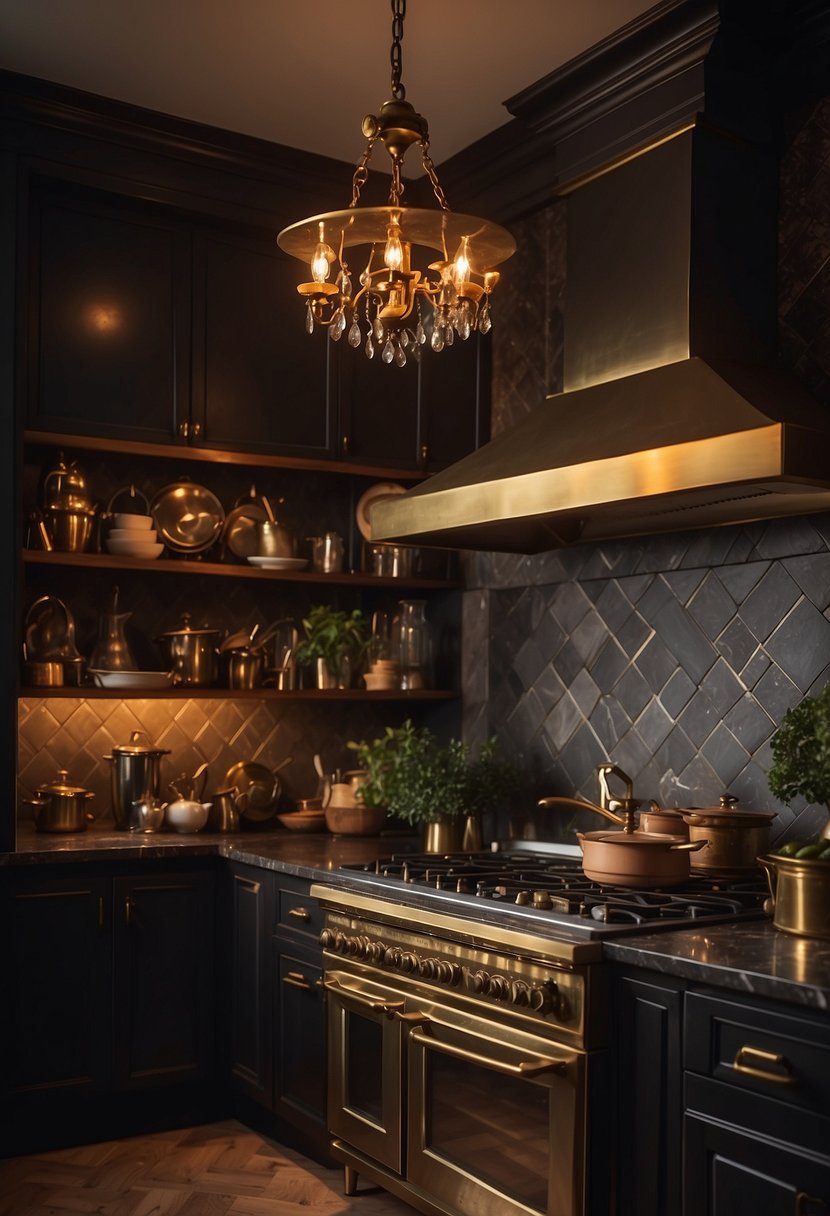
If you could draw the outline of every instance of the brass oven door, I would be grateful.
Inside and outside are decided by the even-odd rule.
[[[400,994],[358,976],[334,970],[326,973],[324,984],[328,999],[328,1038],[329,1054],[328,1128],[331,1134],[398,1174],[402,1171],[402,1149],[403,1038],[406,1023],[397,1016],[404,1011],[404,999]]]
[[[448,1210],[468,1212],[498,1212],[500,1216],[582,1216],[584,1204],[585,1057],[535,1034],[509,1031],[476,1018],[442,1020],[442,1009],[409,1032],[408,1181]]]

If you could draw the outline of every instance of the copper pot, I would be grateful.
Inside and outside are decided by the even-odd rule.
[[[656,803],[652,802],[649,809],[641,811],[639,815],[637,831],[643,833],[678,836],[685,839],[689,837],[688,828],[680,812],[673,809],[659,807]]]
[[[83,788],[70,785],[67,780],[68,774],[66,770],[59,770],[55,781],[38,786],[36,791],[37,797],[33,799],[24,799],[25,804],[34,807],[36,828],[38,832],[72,833],[84,830],[89,822],[95,817],[86,809],[87,802],[94,797],[93,793]]]
[[[769,910],[773,913],[773,923],[776,928],[795,935],[830,940],[830,862],[804,858],[796,858],[769,855],[756,858],[766,872],[771,895]]]
[[[689,879],[691,853],[704,848],[705,841],[689,842],[678,836],[619,831],[576,833],[583,852],[583,870],[586,876],[597,882],[618,886],[651,888],[681,884]]]
[[[707,846],[693,857],[691,863],[693,872],[714,877],[740,877],[758,870],[758,856],[767,852],[769,847],[770,825],[776,811],[745,811],[734,806],[737,800],[733,795],[723,794],[718,807],[682,809],[681,814],[689,829],[690,841],[705,841]]]

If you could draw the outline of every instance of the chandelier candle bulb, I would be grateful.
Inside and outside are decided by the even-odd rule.
[[[277,238],[280,248],[310,265],[312,281],[298,284],[297,290],[305,303],[307,333],[312,333],[316,325],[328,327],[330,339],[337,342],[346,332],[348,344],[371,359],[379,351],[383,362],[404,367],[410,358],[418,360],[427,341],[434,352],[452,344],[456,335],[464,341],[475,331],[487,333],[491,327],[490,296],[500,277],[493,267],[514,254],[517,244],[505,228],[477,217],[452,213],[430,157],[428,123],[404,98],[401,49],[405,11],[405,0],[392,0],[392,97],[381,105],[379,114],[365,116],[361,127],[367,143],[352,178],[352,198],[348,208],[307,218],[282,230]],[[404,188],[402,168],[407,149],[415,143],[420,148],[422,164],[438,205],[433,208],[409,208],[402,203]],[[368,179],[371,154],[378,139],[384,144],[392,162],[388,206],[359,207],[361,189]],[[346,251],[361,246],[368,248],[358,290],[354,295]],[[329,281],[333,266],[336,270],[334,283]]]

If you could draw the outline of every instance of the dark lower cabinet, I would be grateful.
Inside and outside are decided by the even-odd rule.
[[[177,873],[166,875],[117,878],[113,881],[113,1083],[118,1090],[210,1080],[214,1070],[214,877],[206,873]]]
[[[736,998],[711,992],[689,991],[685,1001],[684,1172],[684,1216],[828,1216],[830,1212],[830,1021],[821,1015],[757,999]]]
[[[331,1163],[328,1156],[329,1138],[326,1125],[327,1061],[324,989],[322,985],[322,951],[317,938],[323,921],[317,903],[309,898],[309,880],[238,863],[229,866],[231,939],[230,964],[229,1071],[233,1113],[241,1120],[318,1160]]]
[[[682,1130],[682,1033],[683,985],[664,976],[634,971],[619,973],[614,989],[617,1074],[617,1143],[619,1212],[647,1216],[679,1216]]]
[[[232,1091],[270,1110],[273,1102],[272,1055],[271,938],[274,920],[274,876],[270,871],[232,862],[228,872],[231,932],[229,1000],[229,1066]]]
[[[105,867],[43,867],[34,872],[10,871],[1,874],[3,987],[0,996],[0,1040],[4,1045],[0,1083],[0,1155],[10,1155],[131,1133],[215,1115],[214,868],[157,868],[148,862],[137,875],[122,867],[117,875]]]

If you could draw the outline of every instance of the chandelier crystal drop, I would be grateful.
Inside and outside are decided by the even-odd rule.
[[[311,281],[299,283],[297,289],[306,306],[305,330],[311,334],[317,325],[327,327],[330,339],[337,342],[345,333],[347,345],[371,358],[378,354],[382,362],[400,367],[419,357],[423,348],[439,351],[476,331],[486,334],[492,326],[490,297],[501,275],[493,268],[514,254],[516,244],[510,232],[489,221],[451,211],[430,156],[427,121],[406,100],[401,78],[403,26],[407,0],[392,0],[391,98],[381,106],[379,114],[364,117],[362,128],[367,144],[352,178],[352,199],[348,208],[307,218],[284,229],[277,238],[280,248],[310,266]],[[420,148],[423,165],[438,205],[430,209],[403,205],[402,165],[407,149],[415,143]],[[358,207],[362,187],[368,179],[370,158],[377,140],[383,143],[393,161],[388,206]],[[346,257],[354,251],[359,289],[353,293],[352,270]]]

